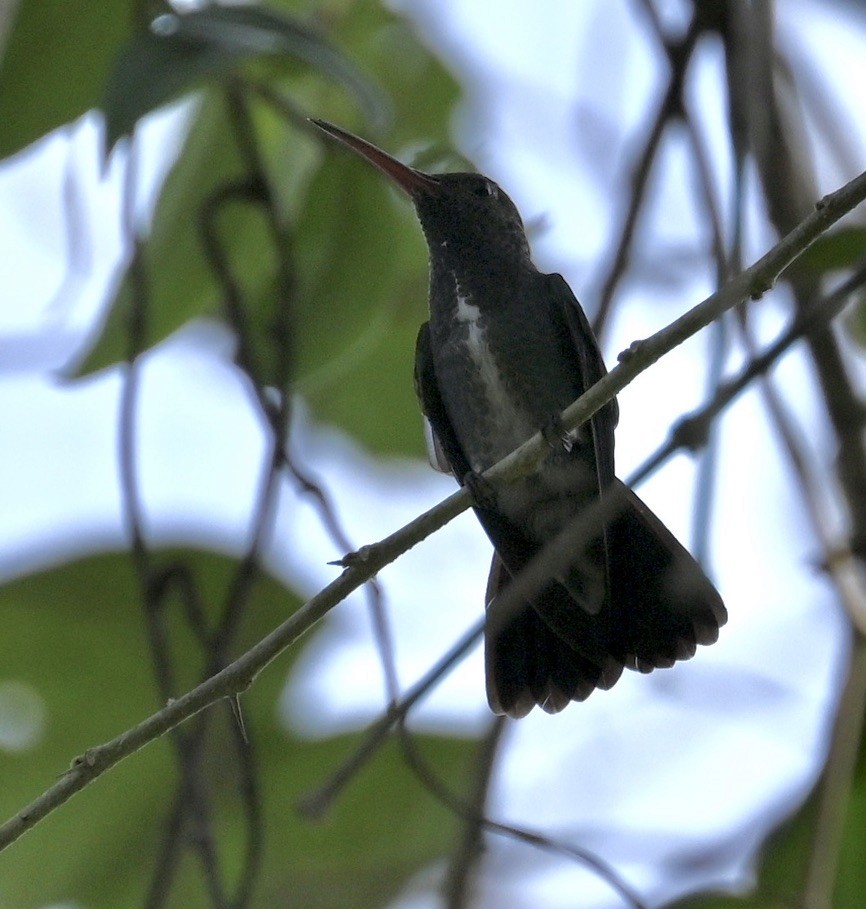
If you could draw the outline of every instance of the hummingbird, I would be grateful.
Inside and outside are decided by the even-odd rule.
[[[429,321],[421,325],[416,346],[415,387],[426,422],[431,462],[471,489],[475,513],[495,548],[486,593],[485,660],[487,699],[493,712],[522,718],[537,705],[550,714],[615,684],[625,668],[645,673],[693,657],[697,646],[713,644],[728,616],[720,596],[693,557],[635,493],[614,476],[614,436],[619,410],[615,398],[572,434],[562,432],[558,414],[607,373],[599,346],[580,304],[561,274],[542,274],[533,263],[522,219],[514,203],[494,181],[474,172],[430,174],[408,166],[367,141],[326,121],[313,119],[315,125],[379,169],[411,199],[427,242],[429,257]],[[559,563],[563,566],[518,609],[499,614],[498,602],[511,580],[589,505],[609,497],[615,499],[607,519]],[[480,475],[541,430],[552,449],[533,474],[491,490]]]

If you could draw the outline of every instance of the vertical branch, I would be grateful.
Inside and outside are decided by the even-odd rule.
[[[602,260],[610,263],[601,285],[598,308],[592,323],[593,330],[599,338],[603,333],[618,285],[627,271],[639,218],[645,199],[652,168],[661,147],[661,141],[670,122],[681,118],[683,113],[683,90],[686,72],[704,24],[696,15],[682,41],[667,42],[662,34],[658,34],[665,44],[670,67],[668,84],[640,153],[632,165],[629,181],[630,187],[629,202],[615,241]],[[660,28],[659,20],[649,0],[643,0],[642,4],[654,28]]]
[[[294,351],[291,341],[293,333],[295,276],[291,268],[292,234],[285,225],[269,183],[263,159],[254,138],[255,134],[249,108],[248,92],[260,96],[290,122],[298,122],[298,113],[274,92],[255,82],[248,84],[238,78],[229,84],[228,98],[237,141],[259,194],[259,199],[278,254],[278,285],[280,291],[273,317],[274,332],[273,345],[279,365],[274,379],[282,394],[281,405],[275,409],[251,372],[259,406],[271,426],[275,440],[275,458],[280,459],[303,492],[314,501],[324,526],[338,547],[345,553],[354,549],[340,523],[335,508],[319,484],[313,481],[292,456],[288,447],[289,413],[289,383],[293,375]],[[399,691],[394,655],[393,638],[384,605],[382,590],[377,581],[373,580],[365,585],[371,622],[383,672],[389,702],[395,705]],[[237,334],[244,339],[248,333],[236,307],[228,312]],[[245,368],[252,369],[253,365],[247,354]],[[308,129],[308,122],[301,117],[300,124]]]
[[[506,724],[506,717],[498,716],[491,722],[488,730],[482,741],[475,767],[475,777],[473,789],[469,796],[468,810],[462,818],[463,831],[455,850],[444,889],[446,909],[464,909],[472,905],[472,882],[482,854],[482,836],[489,791]]]
[[[476,815],[472,806],[453,793],[431,768],[405,729],[401,729],[400,742],[407,764],[423,787],[438,801],[458,817],[477,825],[478,830],[496,834],[566,858],[587,868],[601,880],[632,909],[647,909],[638,894],[624,881],[610,865],[590,851],[511,824],[504,824],[491,819],[486,814]],[[494,721],[489,735],[485,740],[484,753],[496,750],[499,737],[498,722]]]
[[[264,826],[262,814],[261,797],[256,759],[256,751],[251,731],[244,728],[237,721],[230,723],[238,762],[237,770],[242,807],[245,816],[247,835],[241,869],[231,905],[233,909],[238,909],[250,905],[254,887],[263,856],[264,842]]]
[[[396,707],[399,696],[399,687],[394,656],[395,649],[392,631],[385,608],[383,591],[377,579],[373,578],[364,587],[368,603],[368,608],[382,668],[390,708]],[[320,519],[336,545],[345,553],[352,552],[355,548],[338,520],[336,509],[321,485],[312,479],[298,464],[287,449],[284,453],[285,464],[303,493],[310,497],[318,508]]]
[[[692,153],[710,232],[710,244],[716,268],[716,286],[721,288],[732,275],[731,261],[738,261],[736,250],[732,257],[726,253],[725,234],[720,206],[715,195],[708,153],[691,113],[686,110],[685,121],[692,148]],[[706,426],[705,444],[699,462],[694,505],[693,540],[692,548],[696,559],[706,568],[709,563],[709,532],[714,501],[714,487],[718,464],[719,438],[713,421]],[[726,317],[722,317],[713,324],[711,354],[707,379],[709,400],[713,400],[718,394],[723,378],[724,365],[729,345]]]
[[[710,236],[709,245],[715,264],[716,288],[722,287],[734,273],[730,262],[739,260],[737,252],[730,258],[726,251],[725,232],[720,206],[716,197],[709,157],[693,115],[683,100],[686,70],[698,37],[704,30],[719,26],[713,14],[707,14],[706,9],[695,6],[686,41],[682,45],[674,43],[666,36],[660,18],[650,0],[643,0],[642,6],[655,36],[668,61],[672,74],[666,106],[670,116],[676,115],[683,120],[690,143],[693,162]],[[692,550],[698,561],[706,567],[708,561],[709,539],[718,457],[718,436],[711,421],[706,423],[701,441],[693,509]],[[707,400],[714,400],[722,382],[724,364],[728,349],[727,321],[723,318],[716,321],[711,328],[711,352],[707,380]],[[669,93],[674,86],[678,93],[674,96]]]
[[[844,832],[866,717],[866,638],[861,632],[856,641],[834,724],[830,749],[823,774],[811,852],[809,856],[803,899],[804,909],[832,909]]]
[[[133,250],[129,271],[132,302],[130,312],[126,377],[121,390],[118,451],[121,486],[121,502],[130,536],[132,556],[142,596],[145,619],[159,700],[164,703],[177,694],[176,680],[171,663],[170,646],[164,618],[171,585],[160,582],[145,537],[143,521],[143,506],[138,485],[136,463],[137,446],[136,423],[141,380],[139,356],[146,344],[149,292],[142,245],[138,239],[135,225],[134,200],[137,178],[137,148],[132,143],[125,178],[123,204],[124,233]],[[197,754],[184,730],[175,729],[172,736],[181,776],[175,807],[170,814],[163,832],[162,846],[147,900],[147,906],[160,907],[168,899],[184,841],[184,831],[188,820],[196,819],[196,834],[192,842],[201,862],[214,907],[224,906],[215,855],[205,788],[198,779]]]
[[[804,889],[804,905],[809,909],[825,909],[832,905],[844,826],[857,754],[863,730],[863,710],[866,703],[866,661],[860,617],[866,614],[866,594],[859,572],[852,570],[852,556],[836,557],[826,533],[822,535],[819,514],[814,522],[827,552],[828,566],[841,600],[859,633],[838,711],[818,800],[817,817]],[[751,97],[748,116],[750,145],[767,202],[771,222],[782,235],[813,202],[816,195],[808,162],[805,134],[799,109],[781,97],[785,92],[789,102],[797,99],[775,42],[773,4],[754,4],[751,10],[751,69],[761,77],[753,84],[762,87],[759,95]],[[829,327],[818,327],[807,336],[807,344],[838,444],[837,473],[849,514],[851,551],[858,564],[866,555],[866,454],[862,436],[866,411],[850,380],[837,339]],[[816,277],[802,269],[794,269],[789,277],[798,311],[806,310],[819,289]],[[781,428],[793,463],[797,463],[796,447],[790,431],[784,429],[777,402],[770,396],[767,403],[776,410],[776,425]],[[808,500],[809,485],[803,476],[800,483]]]

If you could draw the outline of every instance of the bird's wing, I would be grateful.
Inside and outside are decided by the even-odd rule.
[[[591,421],[601,491],[615,498],[616,512],[605,528],[610,603],[609,622],[611,651],[630,668],[646,672],[693,656],[697,644],[712,644],[716,639],[728,616],[720,596],[695,560],[663,523],[633,491],[614,477],[614,430],[619,416],[615,399],[595,414]],[[574,348],[584,391],[607,373],[588,320],[561,275],[547,275],[549,297],[566,328]]]
[[[470,470],[469,463],[462,451],[442,400],[435,371],[430,340],[429,323],[425,322],[421,325],[416,342],[415,368],[414,375],[415,390],[429,430],[427,437],[428,456],[434,469],[452,473],[460,483]]]
[[[434,366],[429,334],[429,323],[424,323],[420,328],[416,344],[415,375],[415,388],[423,413],[429,424],[437,457],[443,455],[450,471],[461,485],[472,469],[458,441],[441,396]],[[509,522],[493,508],[485,507],[483,503],[476,503],[474,509],[482,525],[510,570],[516,571],[515,565],[522,565],[528,552],[536,548]]]
[[[546,282],[546,293],[542,295],[550,304],[554,321],[565,336],[566,346],[573,351],[580,378],[581,392],[585,391],[607,374],[606,368],[594,334],[583,310],[571,289],[561,275],[556,273],[539,276]],[[603,488],[614,481],[614,431],[618,421],[618,406],[614,398],[591,418],[590,425],[593,436],[600,487]]]

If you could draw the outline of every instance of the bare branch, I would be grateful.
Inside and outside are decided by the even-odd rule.
[[[496,760],[500,750],[506,725],[506,717],[498,716],[493,719],[482,741],[479,755],[476,762],[474,784],[463,820],[463,833],[455,849],[444,890],[446,909],[464,909],[472,905],[472,885],[483,851],[483,832],[486,819],[486,806]]]
[[[866,716],[866,638],[860,636],[857,641],[836,716],[829,754],[823,776],[821,797],[819,803],[803,898],[804,909],[831,909],[844,836],[844,831]]]
[[[467,804],[447,787],[427,763],[412,739],[404,730],[401,740],[404,756],[410,768],[428,791],[455,814],[489,832],[559,855],[588,867],[633,909],[647,909],[638,894],[625,882],[611,866],[591,851],[549,837],[545,835],[516,825],[499,822],[477,814],[474,805]]]
[[[417,702],[427,695],[443,676],[465,657],[481,638],[484,628],[483,617],[474,624],[398,703],[394,704],[375,722],[369,726],[362,742],[330,776],[324,784],[303,798],[297,807],[305,816],[319,818],[326,812],[343,789],[372,757],[384,743],[393,729],[404,721],[409,712]]]

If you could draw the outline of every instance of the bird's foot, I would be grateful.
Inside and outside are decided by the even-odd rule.
[[[468,488],[472,496],[475,505],[480,508],[490,510],[495,509],[497,498],[494,486],[479,473],[472,471],[468,471],[463,478],[462,484]]]
[[[551,415],[541,429],[542,436],[550,448],[555,451],[561,448],[565,450],[566,453],[570,453],[578,437],[579,430],[571,432],[566,431],[561,420],[560,414],[556,413]]]

